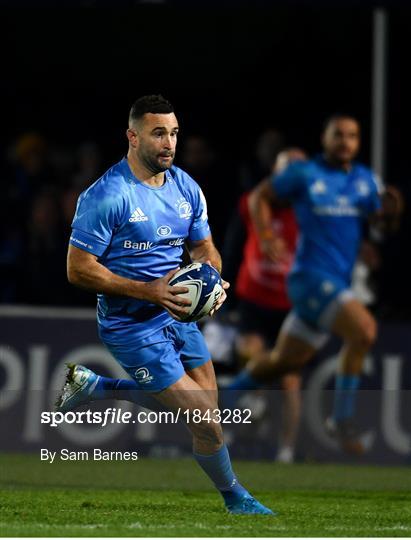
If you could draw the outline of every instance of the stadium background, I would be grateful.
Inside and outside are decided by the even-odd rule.
[[[312,536],[408,536],[411,530],[410,477],[411,434],[410,401],[411,373],[410,318],[410,175],[408,126],[411,115],[411,83],[408,76],[411,8],[399,0],[386,1],[220,0],[76,0],[44,1],[0,0],[1,85],[2,127],[0,134],[0,536],[9,536]],[[299,145],[310,153],[318,153],[320,128],[326,116],[340,110],[359,116],[363,129],[362,161],[370,163],[374,132],[372,114],[373,20],[377,7],[387,16],[384,179],[402,189],[407,208],[399,231],[379,244],[381,264],[368,283],[377,296],[372,306],[380,323],[380,336],[368,360],[359,398],[359,421],[370,443],[369,453],[359,458],[347,457],[323,432],[323,419],[331,404],[336,345],[334,341],[304,374],[304,412],[294,465],[273,464],[279,428],[280,394],[274,389],[254,397],[253,409],[263,398],[269,411],[250,427],[227,426],[226,435],[239,477],[262,501],[280,512],[275,520],[238,519],[223,512],[221,502],[190,456],[190,442],[186,432],[176,426],[140,425],[131,430],[121,425],[102,432],[94,427],[69,425],[56,429],[39,424],[40,411],[51,408],[66,359],[86,363],[107,374],[121,374],[98,340],[94,320],[94,297],[66,284],[65,261],[68,234],[77,194],[126,152],[125,130],[129,106],[138,95],[161,92],[175,105],[181,128],[176,163],[186,168],[201,184],[208,198],[210,219],[218,247],[224,250],[225,231],[240,194],[259,179],[263,171],[255,156],[262,136],[270,128],[272,144]],[[139,450],[139,462],[41,462],[39,448],[85,450],[97,447],[109,450]],[[204,329],[215,348],[216,368],[221,381],[235,370],[229,342],[236,328],[226,320]],[[201,142],[206,163],[196,163],[189,142]]]
[[[222,248],[225,228],[244,184],[244,170],[252,170],[247,182],[256,182],[255,149],[259,135],[269,127],[281,131],[287,145],[298,145],[312,153],[319,152],[319,135],[324,117],[336,111],[347,111],[358,116],[363,126],[363,146],[360,159],[370,162],[372,75],[372,29],[374,4],[363,2],[361,8],[337,2],[327,8],[317,3],[272,2],[201,3],[155,1],[110,3],[72,2],[70,9],[2,7],[3,33],[2,84],[0,90],[3,106],[1,168],[4,206],[2,212],[0,254],[2,264],[0,301],[40,304],[93,304],[94,298],[74,291],[66,285],[64,271],[65,241],[77,192],[126,152],[124,132],[129,106],[138,95],[160,91],[174,103],[182,127],[176,163],[191,169],[184,162],[184,140],[191,135],[204,136],[214,152],[214,162],[198,176],[209,201],[210,217],[218,247]],[[411,90],[403,60],[410,49],[408,31],[409,9],[394,4],[389,10],[387,61],[386,136],[385,180],[402,188],[409,199],[408,126],[411,106],[408,96]],[[384,262],[401,256],[401,264],[385,264],[376,279],[380,280],[380,298],[393,316],[409,317],[410,292],[406,284],[410,269],[410,257],[403,247],[410,225],[406,217],[401,233],[384,246]],[[42,136],[45,147],[31,179],[21,162],[36,142],[23,136],[33,132]],[[48,249],[37,247],[29,223],[40,219],[48,212],[47,226],[56,231]]]
[[[2,102],[1,161],[2,202],[0,240],[1,383],[3,387],[2,424],[10,436],[3,440],[3,450],[36,450],[44,441],[36,426],[36,413],[47,404],[44,392],[56,387],[55,368],[76,351],[101,364],[102,351],[87,349],[98,344],[91,313],[77,309],[95,305],[94,296],[71,288],[65,279],[65,253],[74,203],[79,192],[126,152],[124,132],[129,108],[135,98],[146,93],[161,93],[174,104],[182,128],[176,162],[191,173],[183,148],[191,135],[205,138],[215,158],[196,175],[208,199],[210,220],[218,247],[223,248],[225,230],[241,192],[262,176],[256,160],[256,146],[261,134],[271,127],[282,134],[285,145],[297,145],[312,153],[319,152],[319,135],[324,118],[335,111],[346,111],[359,117],[363,128],[362,160],[370,164],[373,12],[377,6],[384,7],[388,16],[385,180],[402,189],[408,209],[410,200],[410,182],[408,125],[411,111],[411,88],[405,63],[410,51],[409,9],[401,5],[364,2],[360,8],[351,3],[334,3],[332,7],[306,2],[166,2],[87,2],[56,9],[46,3],[37,6],[2,3],[3,45],[1,98]],[[373,451],[364,461],[380,463],[409,463],[411,448],[411,426],[405,413],[411,377],[409,335],[411,318],[409,277],[411,268],[408,239],[411,232],[410,219],[406,213],[399,232],[380,245],[382,266],[372,277],[378,299],[374,307],[384,330],[370,364],[363,397],[379,437]],[[303,457],[323,461],[348,460],[318,435],[306,433]],[[333,344],[315,366],[318,385],[326,393],[330,381],[319,381],[321,365],[333,352]],[[260,447],[247,456],[267,458],[272,450],[270,444],[264,453]],[[112,437],[105,444],[131,445],[130,439]],[[222,361],[217,366],[218,373],[227,374],[234,367]],[[148,453],[159,434],[145,434]],[[171,444],[166,433],[163,446],[155,447],[158,456]],[[63,439],[66,444],[78,445],[82,437]],[[62,444],[51,435],[50,444]],[[377,392],[384,386],[386,398]],[[246,456],[240,445],[237,455]],[[70,307],[77,311],[54,311]]]

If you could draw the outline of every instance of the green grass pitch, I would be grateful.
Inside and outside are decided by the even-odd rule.
[[[0,454],[0,536],[20,536],[153,537],[157,536],[226,537],[331,537],[336,536],[409,537],[411,533],[411,468],[300,464],[279,466],[269,462],[235,462],[235,469],[240,479],[262,502],[278,511],[278,516],[232,516],[226,513],[219,495],[211,488],[208,480],[192,459],[151,459],[141,458],[135,462],[56,462],[52,464],[41,462],[38,455],[22,455]]]

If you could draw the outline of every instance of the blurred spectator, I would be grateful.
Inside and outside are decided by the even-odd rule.
[[[59,201],[60,221],[60,238],[65,252],[65,256],[71,232],[71,225],[76,207],[77,200],[81,191],[78,187],[74,187],[70,186],[63,191],[60,195]],[[70,285],[66,277],[66,262],[64,259],[63,271],[64,269],[64,276],[59,286],[61,301],[65,306],[96,306],[95,294]]]
[[[239,172],[239,183],[240,191],[243,192],[253,189],[261,179],[270,174],[273,165],[280,151],[284,148],[285,142],[285,138],[282,132],[272,127],[266,129],[259,135],[255,145],[254,154],[252,158],[241,165]]]
[[[25,302],[32,304],[59,304],[61,300],[61,286],[65,277],[65,257],[66,245],[60,234],[60,220],[56,197],[49,191],[42,191],[34,198],[29,217],[25,244],[26,248],[24,258],[25,277],[22,285],[24,292]]]
[[[24,301],[24,294],[22,288],[24,269],[28,264],[24,257],[27,243],[27,224],[31,209],[32,202],[37,193],[52,183],[53,177],[49,161],[49,151],[46,139],[38,133],[28,132],[18,138],[11,146],[1,173],[2,187],[2,202],[0,222],[0,274],[1,278],[0,293],[0,302],[7,302]]]
[[[6,169],[3,174],[3,179],[6,185],[6,198],[9,204],[12,204],[24,219],[25,214],[25,210],[30,204],[31,200],[38,191],[53,183],[53,175],[50,167],[47,141],[40,134],[34,133],[26,133],[19,138],[12,147]]]
[[[74,153],[71,147],[63,144],[54,144],[50,147],[49,159],[53,172],[53,184],[55,188],[59,190],[64,188],[70,181],[74,167]]]
[[[76,170],[71,180],[71,185],[79,190],[80,192],[84,190],[102,174],[102,158],[100,149],[97,143],[92,141],[88,141],[80,145],[76,154]]]
[[[66,146],[51,148],[43,136],[35,132],[26,132],[11,146],[1,174],[3,186],[0,222],[0,302],[7,303],[18,302],[28,304],[95,305],[94,296],[80,290],[73,291],[67,282],[65,266],[66,250],[78,194],[101,173],[101,155],[97,143],[87,142],[79,147],[77,155],[77,168],[75,168],[75,154]]]
[[[218,158],[208,139],[202,135],[190,135],[184,139],[180,155],[179,164],[188,173],[198,182],[206,198],[208,205],[208,212],[209,220],[215,244],[220,250],[223,242],[224,232],[227,226],[231,213],[235,206],[236,198],[235,187],[233,184],[232,172],[228,170],[227,164]]]
[[[17,218],[13,208],[5,204],[0,213],[0,303],[12,303],[19,299],[19,292],[18,287],[21,282],[21,276],[24,242],[24,228]]]
[[[62,193],[60,197],[60,207],[61,211],[62,223],[64,230],[65,234],[69,235],[71,231],[71,225],[74,215],[76,208],[77,200],[81,192],[81,190],[75,187],[67,187]],[[68,236],[67,239],[68,242]]]

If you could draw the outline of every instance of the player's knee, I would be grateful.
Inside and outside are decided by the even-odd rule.
[[[370,349],[374,344],[376,340],[377,336],[377,323],[374,318],[370,318],[370,319],[365,328],[364,335],[364,339],[366,346]]]
[[[272,349],[269,356],[269,360],[268,365],[274,367],[281,361],[281,359],[277,349],[275,348],[273,349]]]
[[[374,318],[370,317],[366,322],[361,325],[360,330],[353,340],[353,344],[358,348],[367,351],[372,348],[375,342],[377,335],[377,324]]]
[[[304,359],[298,356],[291,355],[285,354],[276,348],[275,348],[270,352],[269,369],[274,373],[278,375],[283,373],[285,374],[291,371],[297,371],[301,368],[304,363]]]

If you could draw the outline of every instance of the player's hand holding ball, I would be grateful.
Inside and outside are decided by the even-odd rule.
[[[185,286],[189,291],[184,294],[179,294],[180,299],[181,297],[191,301],[191,305],[187,313],[181,316],[181,320],[185,322],[197,321],[207,315],[211,315],[220,308],[226,298],[225,289],[229,288],[229,283],[224,281],[217,270],[207,260],[207,263],[196,262],[184,267],[174,274],[169,283],[172,287],[178,287]]]
[[[182,284],[178,286],[170,286],[170,280],[181,271],[177,268],[170,271],[164,276],[154,280],[145,284],[145,296],[140,298],[163,307],[173,318],[179,321],[185,320],[185,319],[191,312],[191,301],[187,294],[190,289]]]
[[[215,312],[219,310],[223,304],[227,297],[227,295],[225,291],[230,287],[230,283],[221,278],[222,288],[223,289],[221,292],[220,296],[218,298],[215,308],[210,311],[209,316],[213,316]],[[211,261],[207,261],[205,262],[211,266],[212,266]]]

